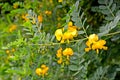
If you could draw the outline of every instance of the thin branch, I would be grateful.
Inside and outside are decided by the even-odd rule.
[[[42,44],[27,44],[29,45],[33,45],[46,46],[51,46],[63,44],[68,43],[66,42],[62,43],[54,43]],[[74,40],[70,41],[70,43],[75,42],[77,42],[81,40],[86,40],[88,38],[84,38],[82,39]]]
[[[108,36],[118,34],[120,33],[120,31],[116,31],[118,32],[109,33],[105,35],[102,36]]]

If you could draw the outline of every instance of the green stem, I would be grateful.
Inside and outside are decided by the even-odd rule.
[[[108,36],[118,34],[120,33],[120,31],[116,31],[118,32],[115,32],[104,35],[102,36]]]
[[[51,46],[63,44],[68,43],[66,42],[62,43],[54,43],[42,44],[30,44],[28,45],[33,45],[46,46]],[[70,41],[70,43],[75,42],[77,42],[81,40],[86,40],[88,38],[84,38],[82,39],[81,39]]]
[[[6,17],[7,17],[7,20],[10,25],[12,23],[9,17],[9,13]]]
[[[68,42],[63,42],[65,43],[54,43],[42,44],[30,44],[28,45],[33,45],[46,46],[50,46],[59,45],[67,43]],[[118,32],[110,33],[103,36],[107,36],[114,35],[120,33],[120,31],[116,31]],[[82,39],[74,40],[70,41],[70,43],[75,42],[77,42],[81,40],[86,40],[88,38],[84,38]]]
[[[115,16],[111,10],[109,6],[106,5],[108,4],[105,4],[108,9],[113,17],[115,17]]]

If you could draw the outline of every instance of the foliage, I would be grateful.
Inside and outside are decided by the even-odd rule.
[[[14,80],[52,80],[119,80],[120,72],[120,57],[119,55],[120,49],[118,44],[120,44],[120,12],[119,8],[120,8],[119,0],[99,0],[95,1],[83,0],[29,0],[12,0],[8,1],[7,0],[3,1],[0,1],[0,11],[1,9],[0,16],[0,56],[0,80],[9,80],[7,79]],[[98,5],[93,5],[94,2]]]

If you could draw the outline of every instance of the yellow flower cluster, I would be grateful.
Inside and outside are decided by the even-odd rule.
[[[22,19],[26,21],[30,20],[27,18],[28,14],[22,14]]]
[[[18,25],[12,24],[9,29],[9,32],[14,32],[12,31],[16,30],[17,26]]]
[[[86,42],[87,48],[85,48],[85,51],[88,52],[91,50],[96,50],[97,53],[99,53],[99,49],[107,50],[109,48],[103,45],[107,44],[106,43],[106,41],[104,40],[99,40],[98,35],[94,34],[92,34],[88,37],[88,41]]]
[[[6,52],[5,50],[6,54],[8,54],[9,56],[10,52],[15,52],[15,49],[13,48],[10,50],[7,49]]]
[[[40,15],[38,16],[38,20],[41,24],[42,23],[43,19],[42,15]]]
[[[65,40],[67,40],[69,44],[69,40],[73,39],[73,37],[76,37],[78,33],[77,31],[77,27],[72,25],[74,24],[70,21],[68,24],[68,28],[66,32],[65,30],[65,33],[63,28],[61,29],[57,29],[55,32],[56,39],[59,41],[61,41],[61,43],[64,43]],[[63,34],[63,32],[64,32],[64,33]]]
[[[45,77],[43,76],[47,75],[47,73],[49,69],[46,65],[42,64],[41,67],[36,69],[36,71],[35,71],[38,76],[40,76]]]
[[[28,16],[30,15],[27,14],[23,14],[22,17],[22,19],[26,21],[26,23],[29,19]],[[38,17],[37,18],[39,23],[42,23],[43,19],[42,15],[38,15]],[[31,16],[33,17],[31,17],[32,19],[31,23],[34,24],[36,23],[35,17]]]
[[[18,2],[17,2],[13,4],[13,8],[15,9],[18,8],[19,4]]]
[[[51,15],[53,13],[51,11],[47,10],[45,12],[46,15]]]
[[[66,62],[67,65],[69,62],[70,55],[71,57],[73,54],[73,50],[70,48],[66,48],[66,49],[62,51],[62,48],[61,48],[57,50],[57,55],[56,53],[57,58],[58,58],[60,59],[56,62],[59,64],[63,64],[62,63]],[[65,57],[65,58],[64,59],[64,57]]]
[[[14,53],[16,51],[13,47],[12,49],[8,49],[5,51],[7,55],[6,61],[7,63],[9,59],[13,59],[14,58],[14,54],[11,53]]]
[[[58,0],[58,2],[63,2],[63,0]]]

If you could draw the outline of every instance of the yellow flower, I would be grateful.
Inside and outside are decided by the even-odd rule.
[[[5,53],[10,54],[10,51],[8,50],[5,51],[7,52]]]
[[[63,35],[62,30],[63,29],[57,29],[55,32],[56,39],[59,41],[60,41]]]
[[[85,48],[85,52],[89,52],[91,49],[92,48]]]
[[[97,51],[98,54],[100,48],[101,49],[107,50],[107,47],[103,45],[107,44],[106,43],[106,41],[104,40],[100,40],[96,42],[92,45],[92,49]]]
[[[16,30],[17,26],[14,24],[10,26],[9,31],[10,32],[14,32],[12,31]]]
[[[73,50],[70,48],[66,48],[65,51],[64,49],[62,53],[62,48],[61,48],[57,50],[57,55],[56,53],[57,58],[59,58],[57,61],[58,64],[66,64],[67,65],[69,62],[70,56],[74,55],[73,54]],[[66,63],[66,62],[67,62],[68,63]]]
[[[72,27],[68,27],[68,31],[71,32],[72,36],[75,37],[77,36],[78,32],[77,31],[77,27],[75,26],[70,26]]]
[[[50,3],[53,3],[53,0],[49,0]]]
[[[58,0],[58,2],[63,2],[63,0]]]
[[[41,67],[42,68],[46,68],[46,65],[42,64]]]
[[[36,74],[40,76],[40,74],[43,78],[46,74],[47,76],[47,72],[49,68],[45,65],[43,63],[40,68],[37,68],[35,72],[36,72]]]
[[[72,27],[73,26],[73,22],[71,20],[68,24],[68,27]]]
[[[69,43],[69,39],[70,40],[77,36],[78,33],[77,28],[77,27],[72,25],[74,24],[70,21],[68,24],[68,28],[63,34],[63,30],[61,29],[57,29],[55,32],[56,39],[62,43],[65,43],[63,42],[67,40],[68,44]]]
[[[28,21],[30,19],[27,18],[28,14],[22,14],[22,19],[25,19],[23,20]]]
[[[98,35],[94,34],[91,34],[88,38],[89,42],[93,43],[97,41],[98,41]]]
[[[43,19],[42,15],[40,15],[38,16],[38,20],[41,24],[42,23]]]
[[[73,34],[72,36],[71,32],[68,31],[64,33],[62,39],[65,40],[73,39]]]
[[[50,11],[46,10],[45,13],[47,15],[51,15],[53,13]]]
[[[86,43],[87,48],[85,48],[85,51],[88,52],[92,49],[92,50],[96,50],[97,53],[99,53],[99,49],[107,50],[109,48],[103,45],[107,44],[106,43],[106,41],[104,40],[99,40],[97,35],[95,34],[93,34],[88,37],[88,41]]]
[[[15,49],[13,47],[11,51],[14,52],[15,52]]]
[[[86,45],[90,48],[92,43],[91,41],[90,43],[89,39],[86,43]]]
[[[42,69],[42,75],[44,78],[44,75],[47,75],[47,72],[49,68],[46,66],[43,68]]]
[[[62,57],[62,48],[61,48],[57,50],[57,55],[56,53],[57,58],[58,58]]]
[[[14,9],[18,8],[19,4],[18,3],[14,3],[13,6]]]
[[[67,56],[72,56],[73,54],[73,50],[71,48],[67,48],[63,51],[63,55],[65,56],[69,55]]]
[[[42,69],[41,68],[37,68],[35,72],[36,72],[36,74],[40,76],[42,72]]]
[[[62,58],[61,58],[56,62],[59,64],[63,63],[62,62]]]

